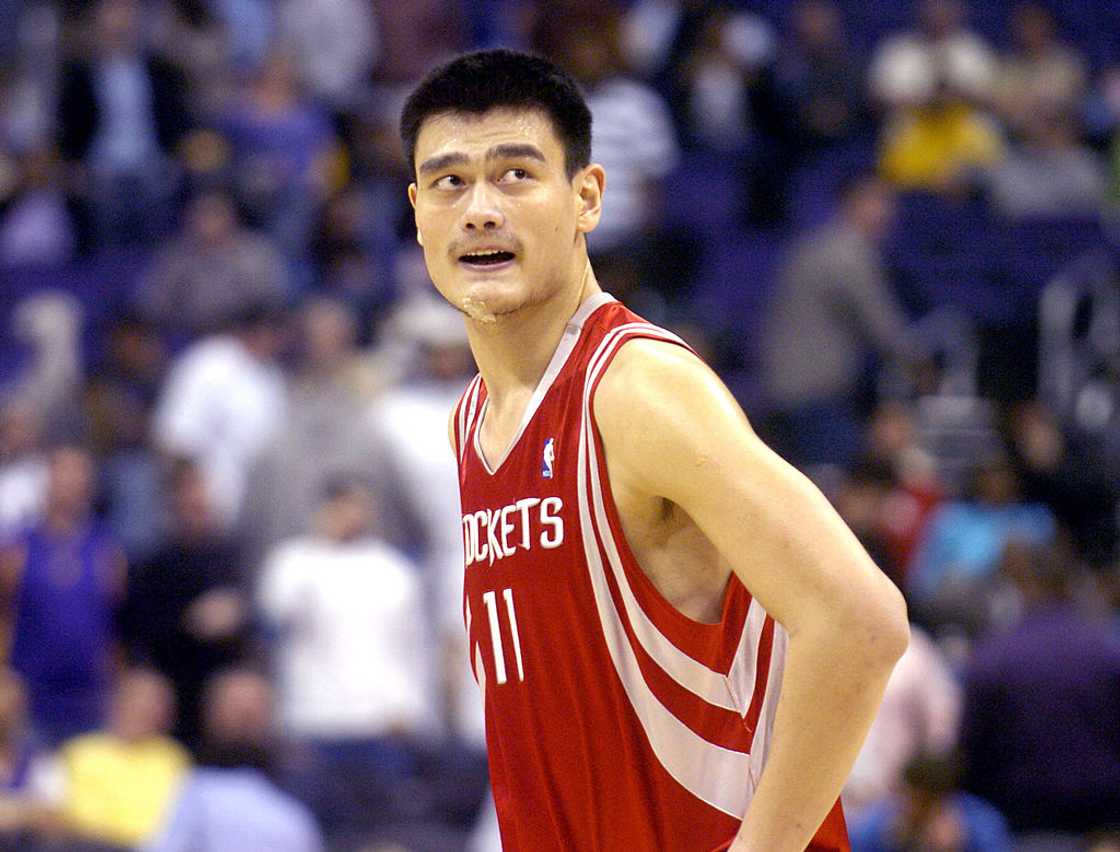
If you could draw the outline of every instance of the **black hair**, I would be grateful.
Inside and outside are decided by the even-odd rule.
[[[536,55],[504,49],[494,49],[464,54],[431,71],[409,96],[401,113],[400,132],[404,151],[410,170],[415,177],[415,147],[423,122],[431,117],[449,113],[481,114],[500,108],[539,110],[548,116],[564,149],[566,171],[569,178],[591,161],[591,114],[582,93],[573,78],[554,63]]]

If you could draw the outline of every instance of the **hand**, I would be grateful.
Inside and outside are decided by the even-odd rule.
[[[232,637],[243,625],[245,618],[245,606],[241,594],[233,589],[225,588],[210,591],[197,598],[185,612],[183,621],[185,630],[200,641],[213,642]]]

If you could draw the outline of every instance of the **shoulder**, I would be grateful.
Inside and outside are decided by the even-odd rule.
[[[600,426],[625,426],[647,431],[642,425],[649,423],[663,424],[674,421],[695,419],[695,406],[715,406],[742,416],[741,410],[714,371],[689,349],[671,341],[649,338],[636,338],[627,341],[618,350],[599,381],[592,400],[593,412]]]
[[[599,382],[592,399],[592,413],[611,465],[612,475],[628,475],[641,490],[670,496],[690,483],[704,483],[715,468],[715,455],[734,450],[737,463],[749,464],[754,461],[756,438],[737,402],[711,368],[687,348],[666,341],[640,338],[628,341],[618,352]]]

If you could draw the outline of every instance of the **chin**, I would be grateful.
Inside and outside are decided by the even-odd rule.
[[[500,317],[515,313],[530,303],[522,287],[511,283],[486,281],[476,283],[467,287],[456,305],[461,311],[477,322],[494,322]]]

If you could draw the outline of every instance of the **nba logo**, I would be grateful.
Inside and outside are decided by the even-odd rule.
[[[543,452],[542,471],[543,478],[549,479],[553,478],[553,466],[555,458],[555,439],[550,437],[545,443]]]

